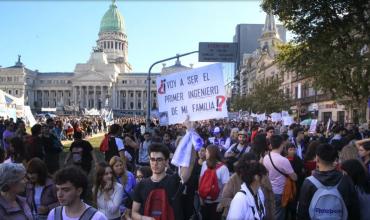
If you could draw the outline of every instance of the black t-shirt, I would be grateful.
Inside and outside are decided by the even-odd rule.
[[[151,191],[151,190],[159,188],[163,188],[166,190],[170,205],[172,206],[176,220],[183,220],[183,212],[181,206],[181,191],[182,191],[180,183],[180,178],[178,174],[170,175],[167,174],[165,178],[164,178],[159,182],[154,182],[149,178],[144,179],[139,183],[135,187],[133,195],[133,201],[137,202],[141,204],[139,212],[142,216],[144,213],[144,208],[147,197]]]
[[[72,152],[72,160],[75,162],[77,162],[76,164],[81,166],[84,171],[89,172],[91,168],[91,164],[92,160],[91,152],[93,149],[92,145],[87,141],[85,140],[76,140],[71,144],[70,149],[71,154]],[[80,151],[81,151],[80,158],[80,162],[78,162],[79,156],[75,154]]]

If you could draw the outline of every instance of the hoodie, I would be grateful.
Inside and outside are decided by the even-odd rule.
[[[329,171],[315,171],[313,174],[323,185],[328,186],[334,186],[341,181],[338,187],[338,190],[342,196],[343,200],[346,205],[348,213],[348,219],[360,219],[359,213],[359,207],[358,200],[354,186],[349,176],[343,175],[340,171],[334,170]],[[310,219],[309,214],[309,207],[314,194],[317,189],[306,177],[301,188],[297,211],[297,219],[303,220],[306,219]]]

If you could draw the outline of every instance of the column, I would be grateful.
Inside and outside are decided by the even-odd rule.
[[[129,90],[126,90],[126,109],[129,109],[130,108],[129,97]]]
[[[120,89],[118,92],[118,101],[117,99],[118,103],[117,102],[118,109],[122,110],[120,109],[122,109],[121,106],[121,95],[122,91]]]
[[[135,90],[133,91],[134,95],[134,102],[133,100],[134,104],[133,107],[136,111],[137,109],[137,102],[136,104],[137,100],[137,91]]]
[[[93,105],[96,110],[97,108],[97,99],[96,86],[94,86],[94,105]]]
[[[113,101],[110,103],[110,105],[112,109],[116,108],[117,99],[116,86],[117,85],[113,84],[111,90],[112,88],[111,96],[113,97],[109,98]]]
[[[145,109],[144,108],[145,101],[144,94],[144,90],[142,90],[141,93],[141,110]]]

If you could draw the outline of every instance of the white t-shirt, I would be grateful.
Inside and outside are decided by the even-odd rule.
[[[205,203],[215,203],[220,201],[221,196],[223,187],[228,181],[230,177],[230,174],[228,168],[224,165],[223,165],[217,169],[216,172],[219,187],[220,191],[218,198],[214,201],[205,201]],[[206,171],[207,167],[206,161],[204,161],[202,165],[200,176],[200,180],[204,173]]]
[[[104,214],[102,212],[98,211],[97,211],[91,219],[92,220],[108,220]],[[65,220],[79,220],[80,217],[74,218],[68,216],[67,217],[66,212],[64,207],[62,210],[62,219]],[[55,208],[51,210],[48,216],[47,220],[54,220],[55,214],[54,216]],[[89,208],[90,206],[86,204],[85,205],[85,209]]]
[[[270,179],[274,195],[275,194],[281,194],[283,193],[286,179],[286,177],[277,171],[272,165],[268,154],[263,158],[263,164],[266,168],[268,171],[269,179]],[[271,157],[274,164],[280,171],[288,175],[289,175],[295,172],[294,171],[288,159],[275,152],[271,152]]]

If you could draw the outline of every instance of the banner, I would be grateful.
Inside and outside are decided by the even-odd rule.
[[[275,112],[271,114],[271,118],[272,122],[278,122],[282,120],[282,116],[281,113],[277,113]]]
[[[222,64],[214,64],[211,65],[158,77],[156,83],[158,104],[159,108],[160,116],[164,118],[168,118],[168,123],[171,124],[181,123],[185,121],[187,115],[189,115],[191,121],[194,121],[228,117],[226,101],[225,87],[223,77]]]
[[[281,117],[283,118],[283,125],[285,126],[289,126],[294,123],[294,121],[293,117],[290,116]]]
[[[313,119],[311,122],[309,130],[309,133],[316,133],[317,121],[317,119]]]
[[[27,123],[29,127],[32,127],[37,123],[31,111],[30,106],[24,106],[24,116]]]

